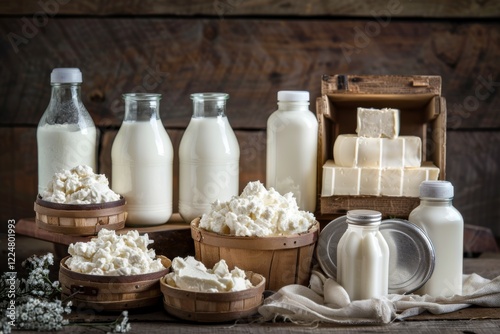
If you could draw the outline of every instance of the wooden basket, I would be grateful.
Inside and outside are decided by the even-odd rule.
[[[127,214],[125,210],[125,199],[122,197],[117,201],[95,204],[63,204],[44,201],[39,195],[34,204],[34,210],[36,214],[36,225],[40,228],[51,232],[69,235],[95,235],[103,228],[114,230],[122,229],[124,227]]]
[[[195,258],[209,267],[213,267],[219,260],[224,259],[229,267],[236,267],[263,275],[266,280],[266,289],[277,291],[285,285],[294,284],[308,285],[309,281],[314,250],[320,227],[318,221],[311,227],[308,232],[296,235],[271,237],[240,237],[228,235],[223,235],[207,231],[198,227],[200,218],[196,218],[191,223],[191,233],[195,246]]]
[[[254,287],[245,290],[233,292],[198,292],[185,290],[170,286],[166,283],[165,278],[160,279],[161,288],[164,298],[163,302],[165,310],[169,313],[181,319],[200,322],[222,322],[235,320],[255,314],[262,303],[265,283],[265,278],[261,275],[247,271],[246,276],[252,283]]]
[[[89,275],[75,272],[69,269],[65,263],[69,257],[62,258],[59,273],[59,279],[62,290],[62,300],[72,295],[71,300],[74,306],[78,307],[80,310],[85,308],[92,309],[96,311],[120,311],[141,308],[160,304],[162,294],[160,287],[159,280],[169,272],[171,264],[170,260],[163,256],[158,256],[161,260],[166,269],[157,272],[139,275],[119,276]]]

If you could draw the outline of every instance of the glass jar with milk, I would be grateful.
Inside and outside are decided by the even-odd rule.
[[[388,244],[379,230],[381,222],[381,212],[370,210],[351,210],[347,212],[347,219],[348,227],[346,231],[339,240],[337,247],[337,280],[339,284],[343,286],[352,301],[366,299],[383,296],[388,293],[389,273],[389,249]]]
[[[127,202],[127,213],[126,226],[138,226],[159,225],[167,222],[172,214],[173,178],[173,148],[172,143],[160,119],[159,110],[161,94],[132,93],[123,95],[125,106],[125,114],[123,122],[113,142],[111,155],[112,161],[112,189],[123,196]]]
[[[87,165],[97,172],[96,154],[97,142],[97,135],[96,128],[90,115],[83,104],[81,98],[82,72],[77,68],[54,68],[51,74],[51,84],[52,88],[50,102],[39,122],[37,130],[38,166],[38,192],[41,196],[55,173],[64,169],[70,169],[78,165]]]
[[[239,161],[240,153],[238,141],[225,114],[226,101],[230,95],[223,93],[198,93],[190,95],[193,102],[193,114],[180,142],[179,153],[179,212],[185,221],[189,222],[209,211],[212,203],[217,200],[224,201],[230,200],[232,196],[238,195],[239,187]]]

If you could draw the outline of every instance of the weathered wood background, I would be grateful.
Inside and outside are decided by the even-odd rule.
[[[120,1],[19,0],[0,2],[0,167],[0,219],[3,233],[6,220],[33,216],[37,180],[36,126],[50,99],[50,73],[53,67],[79,67],[83,73],[83,100],[100,130],[100,171],[110,176],[110,148],[123,116],[122,92],[159,92],[163,94],[161,116],[177,151],[180,139],[191,115],[190,92],[221,91],[229,93],[228,116],[241,146],[241,188],[250,180],[265,180],[265,135],[267,118],[276,108],[276,91],[284,89],[310,90],[312,99],[311,110],[315,111],[314,99],[319,96],[321,76],[325,74],[415,74],[440,75],[443,79],[442,95],[447,99],[448,121],[447,177],[455,186],[455,205],[463,214],[467,223],[491,228],[496,236],[500,237],[500,1],[447,0],[439,1],[374,0],[370,1],[278,1],[244,0],[184,1],[136,0]],[[174,162],[177,188],[177,153]],[[177,207],[177,189],[173,206]]]

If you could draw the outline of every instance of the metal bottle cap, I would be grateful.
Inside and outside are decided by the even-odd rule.
[[[351,210],[347,212],[347,221],[349,224],[360,225],[368,226],[368,225],[372,226],[379,225],[381,221],[382,216],[380,212],[372,210]]]
[[[389,267],[389,279],[388,292],[394,294],[408,294],[418,289],[424,285],[430,277],[434,269],[434,248],[430,240],[421,228],[406,220],[400,219],[388,219],[381,222],[379,229],[387,243],[390,250]],[[318,241],[316,251],[316,257],[320,266],[326,275],[332,278],[336,279],[337,267],[337,246],[340,239],[347,229],[347,216],[342,216],[328,223],[321,232]]]

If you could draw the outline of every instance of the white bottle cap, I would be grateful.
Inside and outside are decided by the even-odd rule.
[[[51,83],[81,83],[82,81],[82,74],[79,68],[55,68],[52,70],[51,77]]]
[[[277,96],[278,101],[293,101],[291,102],[298,101],[309,101],[309,99],[310,95],[308,91],[279,91],[277,95]]]
[[[454,194],[454,188],[452,184],[448,181],[423,181],[420,186],[420,198],[437,198],[446,199],[453,198]]]

